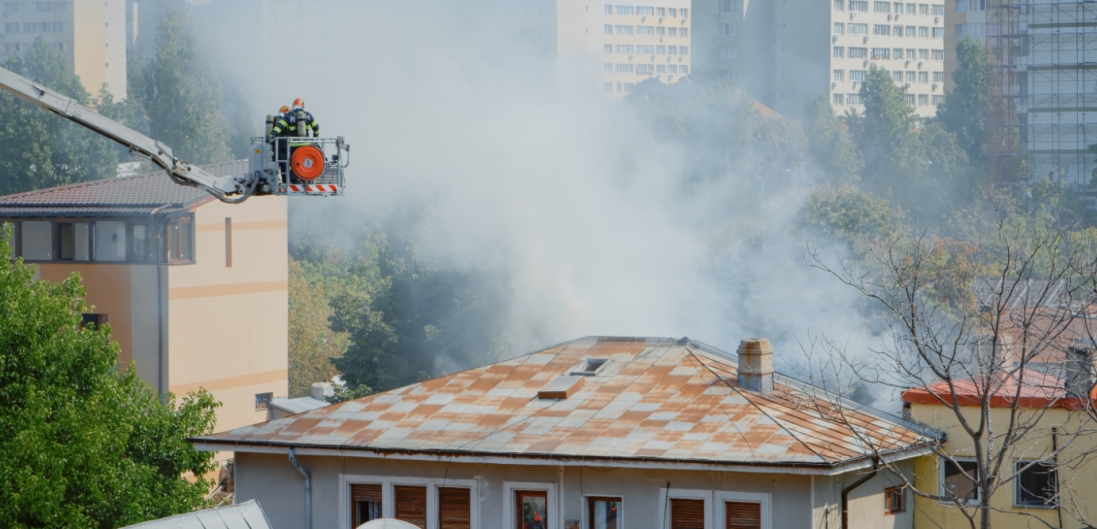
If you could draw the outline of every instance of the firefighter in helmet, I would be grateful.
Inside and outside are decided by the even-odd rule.
[[[289,119],[291,113],[289,106],[283,105],[278,112],[273,118],[273,126],[268,136],[267,140],[272,146],[274,161],[278,162],[281,168],[281,173],[288,174],[288,145],[287,140],[278,140],[278,138],[284,138],[291,134]]]
[[[312,137],[319,137],[319,124],[311,113],[304,110],[305,104],[301,98],[297,98],[293,102],[288,121],[289,125],[290,135],[299,136],[307,136],[308,131],[312,131]],[[297,126],[304,126],[304,133],[298,133]],[[303,118],[303,123],[298,122]]]

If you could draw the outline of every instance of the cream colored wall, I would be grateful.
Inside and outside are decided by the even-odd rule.
[[[211,391],[223,405],[218,411],[217,431],[225,430],[264,421],[267,411],[255,411],[254,398],[255,393],[273,392],[275,397],[288,395],[288,310],[287,213],[285,197],[255,197],[240,205],[226,205],[219,202],[208,202],[195,210],[196,264],[169,266],[169,387],[173,393],[182,394],[203,387]],[[225,217],[232,217],[232,267],[226,267]]]
[[[649,17],[609,15],[604,14],[604,4],[619,5],[613,2],[603,2],[591,4],[589,10],[602,14],[600,22],[588,28],[590,33],[601,37],[602,43],[614,45],[614,54],[602,55],[602,62],[610,64],[629,64],[636,65],[643,64],[684,66],[691,69],[691,61],[694,51],[692,47],[692,3],[687,0],[645,0],[621,5],[644,6],[683,9],[690,9],[689,16],[683,21],[682,17],[673,18],[653,16]],[[668,27],[685,28],[691,30],[691,37],[685,37],[633,36],[604,35],[604,24],[617,25]],[[690,48],[688,56],[648,55],[622,55],[616,53],[616,44],[649,45],[655,46],[662,45],[686,46]],[[616,83],[637,83],[652,77],[647,74],[603,73],[603,82],[614,82],[614,93],[606,93],[607,97],[618,99],[624,97],[625,93],[616,91]],[[682,75],[656,74],[654,77],[664,82],[676,82],[690,74]]]
[[[79,76],[85,88],[92,94],[97,94],[103,83],[107,81],[106,69],[107,57],[106,7],[103,0],[75,0],[72,4],[73,47],[72,51],[74,73]]]
[[[885,501],[883,493],[886,488],[902,485],[903,480],[888,471],[881,472],[849,493],[849,526],[855,528],[865,528],[896,529],[911,528],[914,520],[913,495],[909,492],[904,493],[904,507],[901,513],[891,514],[885,513]],[[832,477],[821,476],[814,478],[813,511],[812,528],[832,528],[841,526],[841,491],[868,473],[866,472],[855,472]],[[914,465],[912,461],[903,461],[895,464],[895,468],[904,474],[908,480],[913,478]]]
[[[116,100],[122,100],[127,98],[127,77],[126,68],[127,64],[126,47],[126,0],[105,0],[104,5],[105,39],[104,46],[105,50],[104,77],[108,90]],[[98,93],[99,88],[97,86],[94,91],[88,88],[94,94]]]
[[[1097,463],[1090,461],[1079,468],[1059,468],[1060,492],[1066,495],[1063,512],[1064,528],[1087,527],[1070,516],[1070,508],[1065,506],[1071,497],[1091,522],[1097,521]],[[1001,487],[991,499],[991,505],[996,511],[992,516],[993,526],[1002,529],[1052,526],[1057,528],[1059,512],[1055,509],[1014,507],[1014,485],[1010,483]],[[1083,414],[1060,409],[1051,409],[1036,423],[1037,427],[1011,455],[1011,459],[1043,459],[1052,448],[1051,427],[1057,427],[1061,433],[1065,424],[1067,431],[1076,431],[1080,422],[1090,429],[1097,425],[1085,419]],[[946,433],[948,441],[944,448],[954,457],[974,457],[974,444],[962,428],[952,411],[942,406],[918,404],[911,404],[912,418]],[[957,507],[918,497],[915,526],[965,527],[968,523]],[[939,494],[939,463],[937,457],[927,456],[916,461],[916,488],[931,494]],[[1060,447],[1073,439],[1073,448],[1062,455],[1059,461],[1067,461],[1085,452],[1097,450],[1097,435],[1073,437],[1060,433],[1057,441]],[[1010,420],[1009,409],[995,409],[991,416],[991,423],[1001,434]],[[978,419],[978,408],[964,408],[964,417],[974,425]]]

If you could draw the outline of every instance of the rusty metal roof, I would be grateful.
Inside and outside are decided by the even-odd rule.
[[[811,398],[813,388],[779,376],[773,393],[761,394],[738,388],[734,356],[686,339],[585,337],[524,356],[276,420],[192,439],[200,445],[233,445],[236,451],[283,446],[388,452],[577,459],[601,459],[788,466],[831,467],[867,458],[870,444],[885,452],[905,452],[933,441],[899,419]],[[606,359],[610,361],[566,398],[538,399],[537,392],[558,377],[581,369],[587,359]]]
[[[176,184],[161,170],[134,176],[83,182],[0,197],[0,217],[108,216],[112,217],[147,215],[155,209],[162,213],[183,209],[200,201],[211,198],[208,193],[200,189]],[[200,166],[205,170],[217,176],[247,173],[249,161],[245,160],[234,161]]]

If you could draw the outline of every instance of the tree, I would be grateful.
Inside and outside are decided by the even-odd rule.
[[[980,41],[967,36],[956,44],[957,68],[952,75],[954,87],[938,108],[937,117],[945,130],[956,135],[957,142],[973,164],[983,168],[986,161],[986,126],[987,52],[985,45]]]
[[[291,257],[289,264],[289,300],[291,317],[289,323],[289,392],[291,397],[308,396],[311,383],[328,381],[338,374],[332,362],[346,351],[350,341],[347,333],[331,331],[329,320],[334,312],[330,304],[335,297],[346,290],[346,275],[340,267],[338,260],[323,257],[315,261]]]
[[[1097,351],[1097,342],[1089,315],[1097,306],[1097,249],[1095,229],[1077,230],[1051,211],[1019,216],[1005,206],[995,210],[970,240],[957,240],[926,235],[894,233],[871,240],[869,258],[861,263],[841,258],[834,264],[813,250],[812,263],[871,300],[886,322],[885,343],[875,350],[856,355],[831,342],[823,342],[832,373],[853,372],[858,379],[886,390],[902,391],[914,401],[933,406],[933,416],[912,414],[930,427],[948,429],[947,443],[932,445],[933,457],[942,462],[940,468],[956,469],[947,488],[926,476],[909,478],[882,457],[876,457],[879,467],[903,478],[915,495],[937,502],[951,503],[971,528],[990,528],[995,517],[1026,516],[1031,524],[1044,526],[1037,513],[1001,507],[1012,504],[1014,484],[1038,462],[1051,462],[1058,484],[1050,489],[1028,491],[1045,504],[1061,507],[1060,514],[1092,527],[1092,514],[1083,507],[1093,499],[1071,483],[1091,475],[1097,451],[1097,416],[1094,412],[1092,363]],[[980,500],[969,504],[967,490]],[[875,447],[876,441],[864,437],[861,441]]]
[[[174,154],[198,165],[230,160],[232,156],[228,145],[229,125],[221,113],[222,90],[208,53],[189,31],[189,12],[183,7],[170,6],[158,26],[156,55],[143,69],[138,92],[149,121],[149,130],[152,137],[172,147]]]
[[[926,166],[926,155],[917,134],[918,119],[906,98],[905,89],[900,88],[885,69],[872,65],[866,73],[865,79],[860,89],[860,97],[865,107],[864,115],[860,120],[856,141],[864,157],[865,164],[863,177],[869,189],[878,195],[902,202],[908,197],[908,187],[916,182],[924,173]]]
[[[0,265],[0,497],[0,526],[17,528],[48,527],[117,527],[186,512],[204,506],[210,483],[200,477],[213,469],[212,453],[198,452],[186,438],[213,432],[215,403],[206,391],[188,396],[179,403],[169,394],[163,403],[151,388],[138,378],[132,367],[120,372],[116,365],[119,349],[110,339],[110,327],[81,326],[81,312],[93,310],[83,299],[84,290],[76,273],[59,284],[34,279],[34,267],[4,260]],[[0,255],[10,255],[6,235],[0,238]]]
[[[72,122],[4,92],[0,94],[0,157],[0,195],[27,191],[78,182],[112,177],[116,174],[118,159],[110,141]],[[22,56],[12,55],[3,62],[4,67],[72,98],[82,105],[89,105],[91,99],[78,78],[70,73],[64,56],[39,36],[28,48]]]
[[[840,119],[834,115],[833,108],[825,94],[818,94],[810,99],[807,105],[805,124],[805,133],[809,142],[810,151],[815,161],[827,176],[830,182],[854,184],[859,182],[863,165],[855,145],[843,127]]]

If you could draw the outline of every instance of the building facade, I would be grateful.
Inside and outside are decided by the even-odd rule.
[[[954,87],[952,76],[958,65],[956,46],[966,36],[986,43],[986,35],[987,23],[986,10],[987,0],[945,0],[945,37],[944,41],[945,51],[945,60],[944,64],[945,80],[944,86],[946,94],[951,92]]]
[[[67,59],[71,72],[79,76],[86,90],[96,96],[104,86],[117,101],[127,97],[126,56],[126,6],[124,0],[64,0],[57,1],[2,2],[3,31],[0,35],[0,46],[5,56],[21,53],[39,37],[62,53]]]
[[[627,5],[607,4],[592,6],[594,10],[601,9],[600,27],[591,28],[595,36],[594,41],[600,41],[604,61],[603,68],[603,90],[614,98],[618,98],[629,92],[636,83],[652,78],[668,83],[672,83],[690,75],[691,62],[690,57],[691,45],[690,2],[681,0],[668,0],[640,5],[631,4]]]
[[[252,426],[192,439],[201,450],[234,451],[236,501],[259,500],[276,528],[325,527],[352,529],[379,517],[402,519],[423,529],[479,528],[552,529],[656,527],[770,529],[790,527],[837,527],[847,517],[848,527],[911,528],[914,515],[898,476],[873,470],[873,454],[860,439],[874,439],[879,455],[906,473],[935,440],[907,428],[902,421],[865,408],[836,410],[837,402],[821,396],[821,390],[772,373],[772,347],[764,340],[744,340],[737,357],[688,339],[589,337],[568,342],[513,359]],[[306,520],[306,501],[310,505],[312,520]]]
[[[162,171],[133,177],[103,180],[0,197],[0,222],[14,226],[14,256],[37,267],[37,277],[56,282],[78,272],[94,311],[84,319],[110,324],[113,339],[120,344],[120,366],[134,364],[138,375],[161,394],[169,392],[180,395],[204,388],[223,404],[217,411],[217,428],[231,428],[266,420],[271,399],[288,394],[288,313],[287,214],[285,197],[259,197],[234,206],[220,203],[203,191],[174,184]],[[218,176],[247,171],[246,160],[203,167]]]

